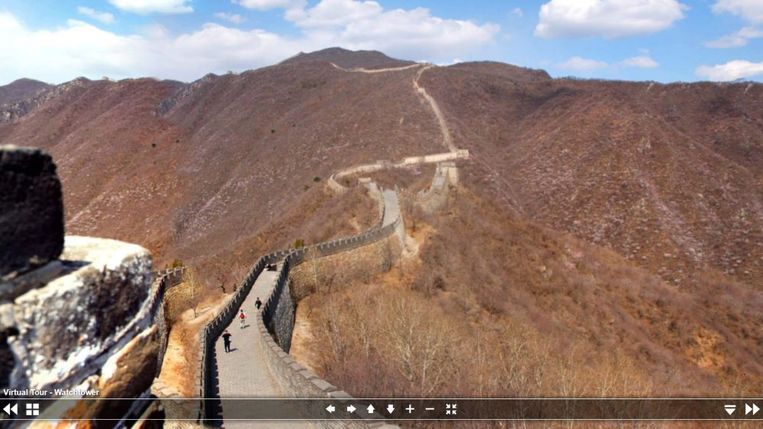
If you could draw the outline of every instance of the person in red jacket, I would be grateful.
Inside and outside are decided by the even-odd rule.
[[[247,317],[243,309],[240,309],[239,317],[240,321],[240,327],[242,330],[245,326],[246,317]]]

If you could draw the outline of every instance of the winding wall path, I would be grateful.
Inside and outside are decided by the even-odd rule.
[[[262,317],[260,311],[255,308],[256,297],[267,298],[272,294],[281,270],[277,271],[264,271],[256,280],[251,291],[240,307],[247,315],[247,325],[242,329],[238,320],[234,320],[228,328],[232,335],[231,353],[225,353],[222,339],[218,338],[215,348],[218,372],[219,394],[221,398],[253,397],[264,397],[273,398],[289,396],[278,381],[277,375],[272,372],[263,354],[265,339],[257,329],[257,319]],[[310,423],[302,421],[276,422],[229,421],[224,423],[225,428],[247,428],[310,429],[316,427]]]
[[[459,149],[455,146],[448,126],[444,116],[435,99],[427,93],[426,89],[419,85],[419,81],[423,73],[434,66],[432,65],[424,65],[418,72],[413,82],[413,86],[419,95],[428,102],[438,122],[443,138],[442,144],[451,152],[457,152]]]
[[[438,165],[443,162],[469,158],[469,150],[459,149],[455,145],[446,120],[435,99],[418,82],[425,71],[436,66],[429,64],[416,64],[394,68],[374,69],[357,68],[347,69],[331,63],[336,68],[345,72],[350,72],[372,74],[386,72],[398,72],[420,67],[412,82],[413,87],[418,96],[428,103],[437,121],[442,137],[442,143],[449,152],[412,157],[408,157],[398,162],[384,161],[348,167],[337,172],[330,176],[328,182],[329,188],[337,192],[343,192],[347,188],[339,182],[341,178],[355,174],[374,172],[389,168],[401,168],[419,164],[437,163]],[[438,179],[435,174],[433,181]]]
[[[318,378],[288,356],[291,332],[293,325],[293,311],[288,278],[290,268],[309,258],[328,256],[366,246],[397,233],[403,244],[405,235],[397,193],[392,190],[383,190],[377,198],[382,206],[382,217],[379,225],[361,234],[300,249],[288,249],[260,257],[242,284],[223,309],[204,329],[201,339],[201,363],[199,385],[200,396],[207,399],[200,402],[199,416],[202,421],[218,425],[224,412],[217,397],[279,397],[301,395],[332,397],[348,397],[346,393]],[[418,82],[422,74],[433,65],[417,64],[402,67],[370,70],[366,69],[345,69],[332,64],[336,68],[348,72],[375,73],[395,72],[421,67],[413,80],[413,88],[431,106],[443,136],[443,145],[451,152],[407,158],[398,164],[402,166],[420,163],[449,161],[468,157],[468,152],[455,147],[444,117],[436,102]],[[309,422],[229,422],[225,427],[285,428],[309,428],[315,426]],[[232,351],[226,354],[220,336],[227,327],[232,335]],[[248,326],[241,329],[236,317],[240,307],[247,313]],[[363,166],[349,167],[344,173],[365,171]],[[279,271],[266,271],[265,266],[276,262]],[[253,306],[258,296],[264,302],[260,311]],[[379,192],[377,186],[370,186],[371,192]],[[365,427],[365,423],[359,422],[352,426]],[[435,174],[434,180],[443,179]],[[377,421],[374,426],[384,424]],[[284,328],[283,323],[292,325]]]

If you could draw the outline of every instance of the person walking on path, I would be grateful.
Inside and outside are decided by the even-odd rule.
[[[226,353],[229,353],[231,349],[230,350],[231,342],[231,336],[232,336],[228,330],[225,330],[222,336],[223,337],[224,345],[224,349]]]
[[[245,326],[246,318],[246,314],[245,314],[243,309],[240,309],[239,317],[240,321],[240,327],[242,330]]]
[[[262,304],[262,303],[259,297],[257,297],[255,302],[255,306],[257,310],[259,310]]]

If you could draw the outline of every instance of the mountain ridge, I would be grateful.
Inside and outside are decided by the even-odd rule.
[[[332,47],[308,53],[301,52],[276,64],[279,65],[298,64],[313,61],[324,61],[333,63],[341,67],[348,68],[354,68],[359,67],[372,69],[379,68],[403,66],[416,64],[412,61],[396,59],[388,56],[379,51],[367,50],[358,50],[354,51],[345,49],[338,47]]]
[[[47,89],[51,88],[51,85],[37,80],[25,78],[20,78],[6,85],[0,86],[0,106],[20,101],[31,97]]]
[[[763,151],[763,84],[669,84],[551,79],[545,72],[485,61],[374,73],[352,73],[330,65],[340,56],[340,68],[386,68],[409,65],[370,54],[330,51],[239,74],[209,75],[190,84],[146,79],[117,81],[74,81],[47,92],[20,115],[0,123],[0,142],[45,148],[57,159],[65,193],[68,232],[135,241],[149,248],[160,265],[179,258],[205,275],[209,290],[219,287],[219,278],[244,270],[259,255],[303,240],[309,244],[353,229],[365,209],[358,194],[338,201],[324,189],[324,181],[337,170],[353,165],[443,151],[438,119],[415,91],[414,79],[436,100],[457,147],[468,149],[473,159],[459,165],[462,179],[449,208],[438,214],[407,213],[416,220],[405,224],[421,241],[420,267],[400,278],[412,278],[412,294],[435,294],[435,304],[465,320],[520,321],[561,342],[569,336],[599,354],[614,346],[651,368],[680,366],[681,374],[696,373],[703,391],[713,391],[738,376],[760,381],[763,370],[743,353],[760,351],[761,334],[749,329],[763,322],[755,311],[763,302]],[[386,182],[417,192],[431,171],[421,166],[406,172],[385,172]],[[654,376],[675,392],[688,387],[663,374]]]

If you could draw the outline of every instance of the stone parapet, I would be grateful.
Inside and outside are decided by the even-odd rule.
[[[292,268],[305,262],[353,251],[382,241],[395,234],[403,223],[395,193],[391,191],[380,192],[369,187],[384,207],[380,212],[381,224],[360,234],[297,249],[289,249],[271,253],[260,257],[240,286],[222,310],[204,329],[201,336],[201,362],[199,382],[200,402],[200,421],[211,423],[219,418],[220,407],[217,383],[215,351],[216,340],[231,322],[259,276],[267,265],[280,262],[281,268],[275,287],[269,296],[263,298],[262,317],[256,319],[258,334],[263,336],[263,353],[272,372],[277,375],[279,383],[294,397],[331,397],[335,395],[350,398],[347,394],[324,380],[320,379],[291,358],[285,350],[289,349],[291,332],[293,328],[293,302],[289,278]],[[354,421],[316,422],[319,426],[327,428],[367,428],[371,427],[398,428],[379,421]],[[285,307],[291,307],[290,313]]]

